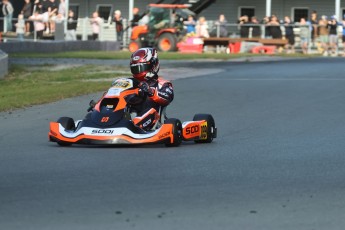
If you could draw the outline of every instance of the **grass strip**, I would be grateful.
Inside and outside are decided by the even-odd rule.
[[[110,66],[95,66],[91,65],[79,66],[67,65],[63,67],[59,66],[46,65],[40,66],[33,66],[13,65],[10,69],[9,73],[4,79],[0,80],[0,111],[5,111],[37,104],[41,104],[60,100],[66,98],[92,93],[106,90],[114,79],[123,76],[131,76],[127,68]]]

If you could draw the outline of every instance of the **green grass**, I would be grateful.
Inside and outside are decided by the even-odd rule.
[[[66,52],[43,54],[45,53],[20,53],[10,54],[10,57],[40,58],[46,58],[44,57],[55,58],[74,58],[91,59],[89,58],[96,59],[129,59],[131,53],[126,51],[110,51],[106,52],[102,51],[77,51],[75,52]],[[237,54],[215,53],[204,53],[200,54],[171,52],[159,52],[159,58],[163,60],[177,60],[200,59],[215,59],[224,60],[236,58],[262,56],[261,54],[255,54],[245,53]],[[272,56],[301,57],[309,57],[315,55],[305,55],[297,53],[298,54],[277,54]]]
[[[120,76],[130,76],[127,68],[119,67],[111,67],[103,66],[99,67],[90,65],[82,66],[66,66],[62,69],[49,65],[29,67],[20,65],[11,66],[9,73],[3,80],[0,80],[0,111],[6,111],[32,105],[46,103],[80,95],[106,90],[110,85],[113,79]]]

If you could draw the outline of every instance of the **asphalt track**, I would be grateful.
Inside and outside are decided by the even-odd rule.
[[[90,147],[78,146],[63,148],[47,141],[48,123],[63,115],[79,118],[83,117],[89,100],[100,94],[90,95],[58,102],[0,114],[0,229],[169,229],[216,229],[261,230],[278,229],[304,230],[345,229],[345,143],[344,139],[345,121],[345,59],[336,58],[324,59],[320,58],[272,62],[238,62],[182,63],[180,67],[197,69],[197,77],[174,80],[176,98],[168,110],[170,116],[189,121],[195,112],[210,113],[214,115],[220,136],[211,144],[186,143],[177,148],[166,148],[162,146],[147,146],[136,148]],[[218,73],[203,75],[207,69],[218,69]]]

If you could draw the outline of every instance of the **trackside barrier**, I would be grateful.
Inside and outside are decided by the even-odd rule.
[[[0,80],[2,77],[3,79],[6,74],[7,76],[8,70],[8,55],[1,50],[0,51]]]

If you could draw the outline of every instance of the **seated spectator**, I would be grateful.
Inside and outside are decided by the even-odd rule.
[[[195,33],[195,29],[196,23],[193,16],[191,15],[189,15],[187,21],[184,21],[184,25],[186,26],[186,32],[187,34],[194,33]]]
[[[301,46],[303,54],[308,54],[308,50],[309,40],[310,31],[309,26],[305,19],[306,18],[301,18],[300,21],[299,25],[300,29],[300,36]]]
[[[251,17],[250,25],[251,23],[252,33],[252,37],[257,38],[261,37],[261,27],[256,17],[254,16]]]
[[[285,37],[288,41],[288,42],[285,46],[286,52],[289,53],[293,53],[295,52],[294,48],[295,42],[294,28],[294,24],[292,23],[290,18],[289,16],[285,16],[284,21],[285,33]]]
[[[197,36],[201,37],[202,38],[208,38],[209,36],[208,27],[205,17],[200,17],[197,23],[196,28],[196,32]]]
[[[218,33],[218,28],[217,29],[217,36],[222,37],[226,37],[228,36],[227,21],[225,18],[224,14],[222,14],[219,16],[219,20],[215,22],[215,24],[217,27],[219,27],[219,34]]]
[[[33,21],[34,27],[35,32],[38,39],[42,39],[43,37],[43,32],[45,28],[45,26],[43,20],[43,16],[44,15],[40,14],[40,9],[36,9],[36,10],[33,15],[28,18]]]
[[[248,25],[249,23],[249,19],[247,15],[244,15],[239,18],[238,22],[240,25],[240,37],[243,38],[248,38],[249,36],[249,30],[250,26]]]

